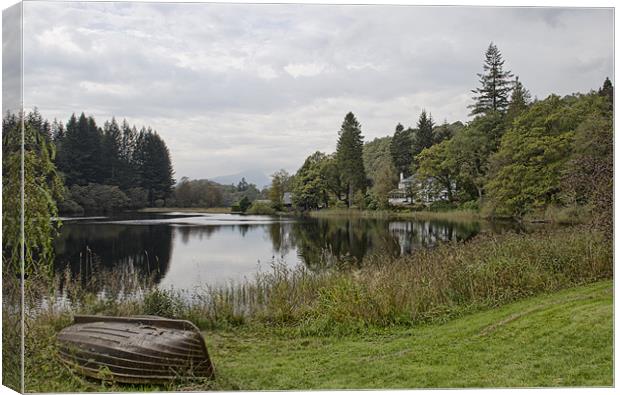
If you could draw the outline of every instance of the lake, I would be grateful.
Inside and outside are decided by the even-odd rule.
[[[170,212],[165,214],[129,213],[108,217],[63,218],[63,226],[55,241],[55,270],[88,283],[98,291],[108,286],[113,277],[123,284],[131,277],[149,280],[153,286],[189,291],[208,285],[221,285],[250,278],[259,270],[267,271],[275,263],[289,266],[302,265],[316,271],[340,265],[362,265],[365,258],[374,254],[405,255],[417,249],[431,247],[442,241],[467,240],[481,231],[481,224],[477,222],[463,223],[401,219],[335,218],[307,218]]]

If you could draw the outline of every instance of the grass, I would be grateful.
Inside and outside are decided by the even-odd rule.
[[[176,383],[165,389],[250,389],[266,389],[503,386],[611,385],[611,281],[613,273],[612,242],[603,234],[581,226],[521,234],[482,235],[464,243],[445,243],[398,258],[373,254],[362,266],[328,267],[316,272],[304,267],[293,269],[275,264],[272,269],[242,283],[196,290],[188,302],[173,291],[154,290],[140,300],[95,299],[78,285],[67,287],[74,299],[74,313],[115,315],[154,314],[191,320],[204,330],[218,370],[218,380],[212,384]],[[85,391],[87,383],[56,365],[54,335],[71,321],[69,312],[59,312],[50,307],[27,321],[26,353],[27,391]],[[111,391],[127,389],[106,385],[89,389]],[[574,288],[598,281],[597,285]]]
[[[155,207],[151,207],[149,208],[145,208],[138,210],[139,212],[152,213],[182,212],[201,213],[206,213],[227,214],[231,212],[231,207],[212,207],[208,208],[194,207],[163,207],[159,208]]]
[[[376,255],[366,260],[363,266],[331,268],[318,272],[302,267],[295,269],[277,265],[253,279],[226,287],[209,287],[198,293],[190,306],[178,312],[178,316],[195,321],[201,328],[223,328],[248,324],[262,324],[295,327],[300,333],[326,335],[362,332],[369,326],[409,325],[432,321],[449,319],[490,307],[496,307],[523,298],[612,277],[612,244],[600,234],[577,228],[566,228],[552,231],[540,231],[528,234],[483,235],[465,243],[447,243],[434,248],[416,251],[411,255],[398,258]]]
[[[74,375],[56,361],[53,337],[58,330],[71,322],[68,315],[45,320],[46,324],[34,327],[36,344],[30,344],[27,360],[27,392],[41,392],[191,390],[253,390],[414,388],[501,387],[613,386],[613,283],[608,280],[542,295],[441,323],[374,328],[358,335],[308,336],[286,327],[248,326],[224,330],[208,330],[203,333],[216,370],[217,379],[212,382],[183,382],[161,387],[128,386],[91,382]]]
[[[360,336],[330,337],[301,337],[289,334],[250,330],[204,332],[219,377],[215,385],[222,389],[260,390],[325,389],[501,387],[613,386],[613,290],[611,281],[604,281],[526,300],[496,309],[474,314],[442,324],[421,325],[409,328],[388,328]]]

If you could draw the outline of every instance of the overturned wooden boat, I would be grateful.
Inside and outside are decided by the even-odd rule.
[[[113,317],[105,316],[75,316],[74,324],[61,330],[57,337],[59,344],[59,355],[62,361],[80,374],[93,378],[123,383],[142,384],[161,384],[176,380],[197,379],[214,379],[214,370],[204,340],[197,327],[189,321],[169,319],[153,316]]]

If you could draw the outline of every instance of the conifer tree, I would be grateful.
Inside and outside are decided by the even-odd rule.
[[[486,114],[497,111],[501,113],[505,112],[509,103],[509,96],[511,89],[511,72],[503,70],[504,61],[500,52],[496,46],[491,42],[485,54],[485,62],[483,66],[484,72],[476,75],[478,75],[481,86],[473,91],[475,103],[468,107],[472,109],[470,115]]]
[[[120,185],[120,181],[123,170],[123,164],[121,160],[122,133],[114,117],[113,117],[111,122],[107,121],[105,122],[103,131],[102,148],[101,150],[106,162],[104,183],[112,185]]]
[[[516,118],[519,114],[526,110],[531,100],[531,96],[528,90],[524,88],[523,84],[519,81],[519,77],[516,76],[512,93],[507,112],[507,119],[509,123]]]
[[[173,169],[171,163],[169,151],[166,145],[155,131],[143,127],[138,135],[134,155],[134,161],[139,179],[139,185],[147,191],[149,204],[154,206],[157,200],[164,200],[170,195],[173,186],[175,182],[173,178]]]
[[[347,204],[350,208],[352,202],[352,198],[357,191],[365,192],[366,184],[366,176],[363,161],[363,137],[361,134],[361,126],[351,111],[345,117],[339,133],[336,155],[341,181],[345,191]]]
[[[398,174],[402,173],[407,178],[410,174],[410,169],[412,161],[412,135],[411,130],[405,130],[402,124],[399,123],[396,127],[395,132],[390,143],[390,152],[393,164]]]
[[[429,148],[433,145],[434,141],[433,131],[434,123],[432,119],[432,115],[428,114],[423,110],[419,118],[417,126],[418,128],[414,141],[413,148],[413,156],[418,155],[424,148]]]
[[[612,83],[609,78],[610,77],[607,77],[604,82],[602,87],[598,90],[599,95],[605,97],[611,105],[610,108],[613,108],[613,94],[614,96]]]

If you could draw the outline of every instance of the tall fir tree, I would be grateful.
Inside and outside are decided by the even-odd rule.
[[[398,174],[402,173],[404,177],[408,177],[410,175],[410,171],[412,160],[412,134],[410,129],[405,130],[402,124],[399,123],[396,127],[395,132],[390,143],[390,154],[395,168]]]
[[[346,204],[351,207],[353,195],[358,191],[365,192],[366,186],[366,176],[363,161],[363,137],[361,133],[361,126],[351,111],[345,117],[339,133],[339,139],[337,145],[336,156],[341,179],[346,195]]]
[[[152,206],[156,204],[158,200],[164,200],[171,194],[174,183],[173,172],[169,151],[165,143],[157,133],[148,128],[142,128],[139,133],[137,139],[134,154],[134,161],[139,179],[139,185],[147,191],[149,204]]]
[[[519,79],[517,75],[515,79],[510,101],[508,106],[507,113],[507,120],[509,125],[519,114],[526,110],[531,101],[531,96],[529,92],[523,85]]]
[[[434,137],[433,133],[434,123],[431,114],[426,114],[428,113],[424,109],[420,115],[417,126],[417,132],[414,139],[413,146],[413,154],[414,158],[426,148],[430,148],[434,142]]]
[[[113,117],[111,122],[106,121],[104,125],[101,151],[107,165],[105,168],[104,177],[104,183],[111,185],[120,185],[121,177],[123,170],[123,164],[121,160],[122,138],[122,132],[114,117]]]
[[[614,89],[612,83],[609,78],[610,77],[606,77],[602,87],[600,88],[598,92],[600,96],[602,96],[606,98],[610,104],[610,109],[613,109],[614,93]]]
[[[491,42],[485,54],[485,62],[483,66],[484,72],[476,75],[478,75],[481,86],[473,90],[475,103],[468,107],[472,109],[470,115],[487,114],[491,112],[505,112],[509,103],[509,97],[512,87],[511,79],[512,75],[510,71],[503,71],[504,61],[500,52],[497,47]]]

